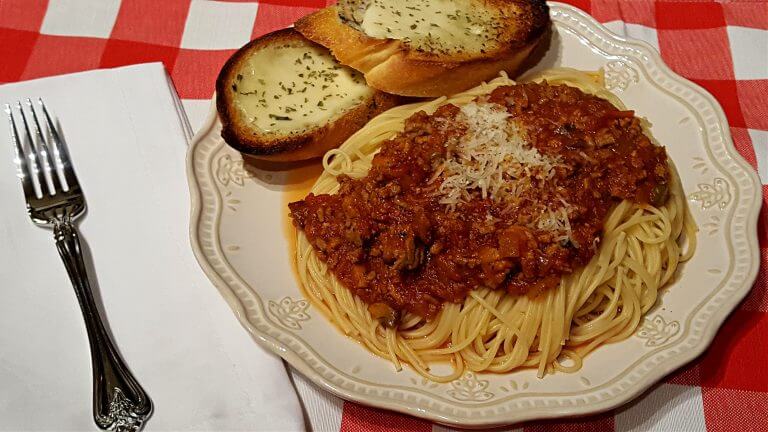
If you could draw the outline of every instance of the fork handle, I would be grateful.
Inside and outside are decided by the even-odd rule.
[[[152,410],[152,403],[148,395],[131,373],[118,353],[104,327],[99,313],[94,302],[82,253],[78,232],[70,220],[63,220],[54,224],[54,236],[57,248],[66,268],[76,293],[85,322],[89,341],[92,362],[93,384],[93,414],[95,423],[102,429],[120,431],[139,431]]]

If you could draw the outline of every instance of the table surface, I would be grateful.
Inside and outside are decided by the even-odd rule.
[[[768,86],[768,1],[736,1],[566,0],[589,13],[616,33],[646,41],[658,49],[670,68],[708,90],[719,100],[727,116],[736,148],[759,173],[763,186],[764,205],[760,216],[759,235],[762,266],[753,290],[726,322],[708,351],[693,363],[670,376],[635,402],[601,415],[566,421],[531,422],[511,428],[528,431],[581,431],[628,430],[695,431],[768,430],[768,210]],[[260,2],[175,0],[0,0],[0,84],[58,74],[146,62],[163,61],[176,86],[193,126],[200,124],[207,111],[219,68],[235,50],[253,38],[288,25],[301,16],[333,2],[324,0],[265,0]],[[308,427],[318,431],[441,431],[449,429],[415,418],[346,402],[322,391],[295,372],[290,371],[304,406]]]

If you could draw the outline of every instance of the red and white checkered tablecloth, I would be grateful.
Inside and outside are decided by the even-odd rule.
[[[320,0],[263,0],[259,2],[173,0],[0,0],[0,83],[85,70],[161,60],[170,73],[180,95],[189,104],[212,97],[215,77],[228,55],[250,39],[291,24],[297,18],[332,1]],[[768,202],[768,13],[768,1],[733,1],[565,0],[585,10],[617,33],[644,40],[657,48],[671,69],[709,90],[724,107],[737,149],[758,172],[763,184],[764,203]],[[632,404],[602,415],[567,421],[534,422],[515,426],[523,431],[704,431],[768,431],[768,223],[768,211],[764,205],[760,218],[759,237],[763,265],[751,294],[729,318],[708,351],[694,363],[669,377]],[[296,373],[293,378],[307,413],[308,426],[317,431],[442,431],[448,429],[414,418],[345,402],[319,390]]]

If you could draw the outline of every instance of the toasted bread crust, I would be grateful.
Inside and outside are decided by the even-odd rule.
[[[371,87],[390,93],[406,96],[433,97],[461,92],[495,76],[502,70],[513,75],[530,53],[549,31],[548,7],[543,0],[486,0],[485,4],[491,7],[505,8],[514,7],[519,13],[515,15],[516,19],[503,34],[505,42],[486,52],[469,55],[465,54],[447,55],[412,49],[400,40],[373,38],[343,22],[335,5],[298,19],[294,27],[309,39],[330,49],[339,62],[362,72]]]
[[[218,76],[216,83],[216,105],[222,125],[221,135],[232,148],[259,159],[285,162],[304,160],[322,156],[328,150],[337,147],[372,118],[401,102],[399,97],[378,91],[336,119],[301,133],[285,135],[273,134],[260,134],[242,123],[233,103],[232,93],[227,89],[243,63],[254,52],[276,43],[303,43],[309,45],[315,44],[290,27],[270,33],[252,41],[240,49],[226,62]]]

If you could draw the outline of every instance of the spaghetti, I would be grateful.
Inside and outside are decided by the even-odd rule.
[[[445,302],[433,318],[409,312],[405,313],[394,328],[386,326],[371,316],[369,305],[347,288],[333,275],[303,232],[298,230],[296,257],[299,277],[313,304],[347,335],[356,339],[374,353],[390,360],[399,371],[405,362],[422,375],[438,383],[457,379],[465,370],[502,373],[525,367],[536,367],[540,377],[555,371],[572,372],[579,369],[586,354],[603,344],[622,340],[634,333],[644,315],[655,304],[659,292],[674,278],[678,264],[690,258],[695,250],[695,226],[689,214],[677,173],[669,162],[669,198],[659,207],[622,200],[610,210],[602,228],[602,239],[598,249],[586,265],[561,277],[555,287],[527,295],[480,287],[470,291],[462,303]],[[375,118],[338,148],[327,153],[323,160],[324,171],[311,191],[315,194],[336,194],[341,186],[336,177],[343,174],[353,178],[362,178],[369,172],[373,158],[383,143],[402,131],[405,120],[419,111],[431,113],[446,104],[463,106],[501,86],[516,85],[505,75],[468,91],[428,102],[396,107]],[[601,74],[554,68],[531,77],[529,81],[568,85],[606,100],[623,111],[621,100],[604,88]],[[452,371],[444,376],[430,371],[431,362],[451,362]],[[650,135],[644,124],[645,136]]]

